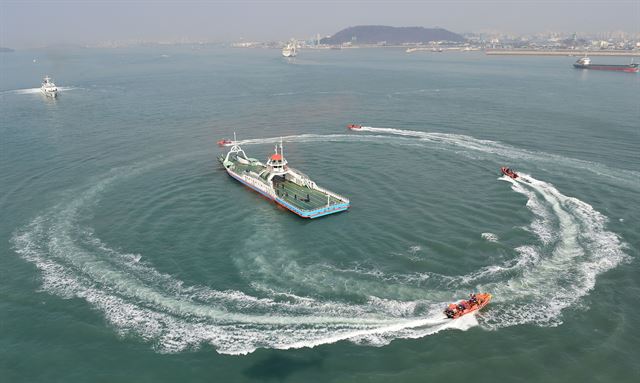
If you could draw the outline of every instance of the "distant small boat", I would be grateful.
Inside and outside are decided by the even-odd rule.
[[[492,295],[488,293],[480,293],[476,294],[471,294],[470,299],[461,301],[457,303],[452,303],[444,310],[444,314],[451,319],[455,319],[467,314],[480,310],[484,307],[491,301]]]
[[[228,139],[222,139],[218,141],[217,142],[218,146],[224,147],[222,146],[228,146],[233,144],[233,141],[232,141]]]
[[[58,90],[58,89],[49,76],[46,76],[43,80],[41,88],[41,91],[47,96],[55,98],[57,96]]]
[[[354,124],[351,124],[347,125],[347,128],[351,130],[359,130],[363,127],[360,125]]]
[[[297,54],[297,50],[295,41],[290,41],[282,50],[282,56],[287,57],[295,57]]]
[[[518,178],[519,176],[516,172],[509,168],[504,166],[500,168],[502,174],[514,179]]]
[[[586,56],[577,60],[573,65],[575,68],[580,69],[604,70],[613,71],[619,71],[632,73],[636,73],[640,71],[640,65],[636,63],[632,63],[625,65],[601,64],[595,64],[591,63],[591,59]]]

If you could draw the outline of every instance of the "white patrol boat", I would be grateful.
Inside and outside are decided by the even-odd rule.
[[[43,80],[41,88],[41,91],[46,95],[54,98],[57,96],[58,90],[58,89],[49,76],[46,76]]]

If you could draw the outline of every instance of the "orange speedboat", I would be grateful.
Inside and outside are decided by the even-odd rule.
[[[492,295],[488,293],[479,293],[477,294],[471,294],[470,299],[461,301],[457,303],[453,303],[448,305],[448,307],[444,310],[444,314],[451,319],[455,319],[467,314],[480,310],[490,302]]]
[[[217,142],[218,146],[224,147],[222,146],[228,146],[232,144],[233,142],[230,140],[226,139],[222,139],[218,141]]]
[[[354,124],[351,124],[347,125],[347,128],[351,130],[359,130],[363,127],[360,125]]]
[[[504,167],[504,166],[500,168],[502,174],[503,174],[513,179],[515,179],[519,177],[519,175],[513,170],[507,167]]]

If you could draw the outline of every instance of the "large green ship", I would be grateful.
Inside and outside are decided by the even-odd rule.
[[[235,139],[234,141],[221,141],[221,145],[230,146],[230,150],[224,155],[219,156],[220,161],[229,175],[248,187],[304,218],[315,218],[347,210],[350,205],[349,199],[319,186],[302,172],[290,167],[284,156],[282,142],[275,146],[275,153],[270,156],[265,164],[253,158],[248,157]]]

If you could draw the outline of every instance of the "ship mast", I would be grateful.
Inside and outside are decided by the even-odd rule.
[[[283,140],[281,136],[280,141],[280,153],[284,160],[283,144]]]

